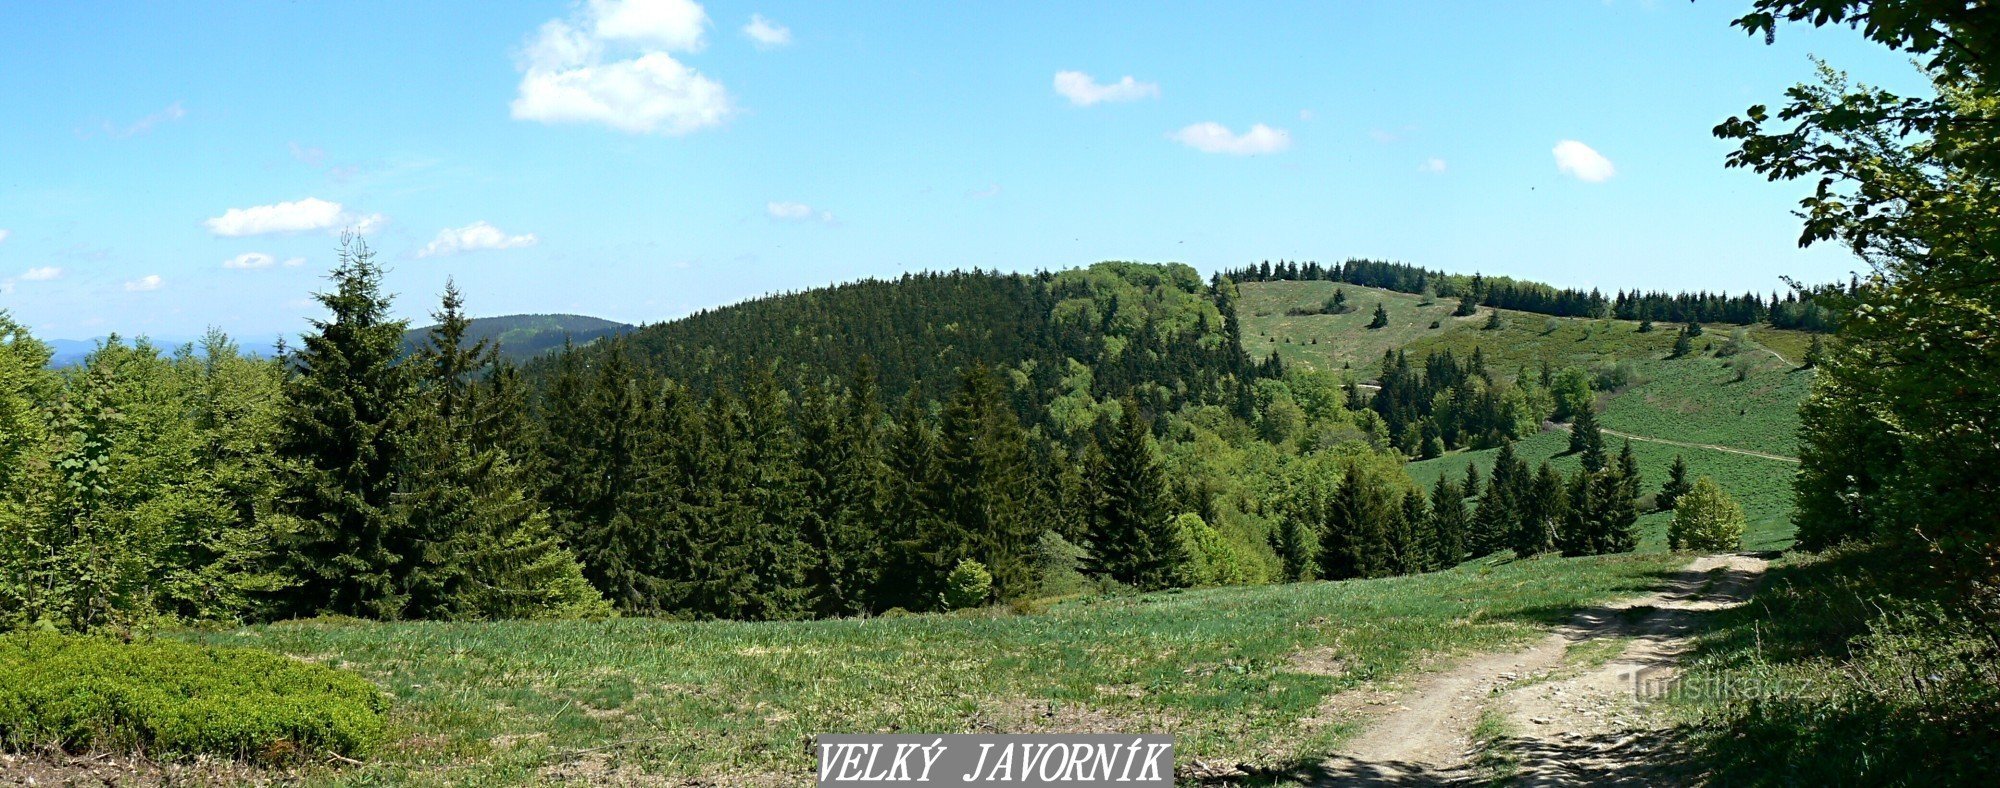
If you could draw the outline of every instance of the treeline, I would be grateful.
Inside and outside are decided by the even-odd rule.
[[[3,317],[0,321],[0,626],[89,631],[176,622],[265,620],[332,614],[381,619],[483,619],[641,614],[688,618],[789,619],[925,611],[1100,591],[1373,576],[1432,570],[1495,551],[1592,553],[1627,549],[1639,481],[1629,462],[1604,464],[1601,442],[1579,444],[1587,470],[1572,479],[1503,459],[1492,481],[1419,490],[1402,468],[1410,434],[1500,446],[1558,408],[1548,386],[1495,380],[1482,357],[1431,356],[1420,371],[1400,356],[1385,360],[1386,391],[1371,401],[1329,373],[1258,365],[1247,381],[1226,370],[1189,369],[1100,397],[1096,376],[1126,354],[1158,364],[1178,358],[1249,367],[1212,345],[1234,328],[1208,311],[1234,299],[1232,283],[1191,281],[1173,269],[1118,266],[1032,278],[1056,293],[1051,323],[1098,327],[1090,344],[1098,368],[1065,356],[1053,391],[1038,391],[1032,356],[998,368],[978,361],[949,369],[939,398],[919,384],[891,397],[871,356],[858,354],[838,378],[779,358],[751,360],[690,380],[667,374],[626,337],[566,349],[531,376],[473,338],[459,292],[447,286],[425,345],[410,354],[370,253],[356,240],[318,299],[329,315],[274,360],[247,357],[219,334],[176,352],[111,340],[76,367],[46,370],[49,348]],[[1597,436],[1585,392],[1573,410],[1577,436]],[[1193,349],[1117,347],[1134,336],[1191,345]],[[1180,301],[1128,291],[1172,280]]]
[[[1226,274],[1237,281],[1335,281],[1408,293],[1426,293],[1442,298],[1459,298],[1458,314],[1465,315],[1482,306],[1558,316],[1690,323],[1701,322],[1746,325],[1766,322],[1777,328],[1813,331],[1832,331],[1832,312],[1795,292],[1771,295],[1768,300],[1750,293],[1735,296],[1710,292],[1679,293],[1620,291],[1609,297],[1598,290],[1583,291],[1505,277],[1448,274],[1402,263],[1354,259],[1326,266],[1314,261],[1261,262]]]

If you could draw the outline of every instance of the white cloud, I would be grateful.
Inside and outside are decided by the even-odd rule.
[[[1241,135],[1234,134],[1226,127],[1213,121],[1189,125],[1168,137],[1203,152],[1237,155],[1252,155],[1282,152],[1291,146],[1291,138],[1287,131],[1272,128],[1261,123],[1253,125]]]
[[[0,243],[4,243],[11,235],[11,230],[7,229],[0,229]]]
[[[123,286],[127,292],[140,292],[158,290],[164,285],[163,279],[158,275],[148,275],[135,280],[126,281]]]
[[[754,41],[759,48],[766,49],[786,46],[792,43],[792,34],[789,28],[771,21],[761,14],[753,14],[749,23],[742,28],[742,32]]]
[[[1561,140],[1552,150],[1559,170],[1587,182],[1602,182],[1617,174],[1611,161],[1584,143],[1573,140]]]
[[[1088,74],[1077,71],[1061,71],[1056,74],[1053,81],[1054,90],[1077,106],[1090,106],[1103,102],[1121,102],[1159,96],[1159,86],[1154,83],[1138,82],[1129,74],[1113,84],[1099,84]]]
[[[703,45],[702,39],[708,20],[704,8],[691,0],[589,0],[587,14],[597,38],[609,40],[628,41],[672,51],[698,51]]]
[[[256,252],[248,252],[223,261],[222,267],[228,269],[259,269],[271,267],[276,261],[274,257],[268,254]]]
[[[244,208],[231,208],[222,215],[205,220],[205,225],[214,235],[232,237],[274,233],[284,233],[323,229],[347,228],[363,234],[380,226],[384,219],[380,214],[358,216],[350,213],[339,203],[309,197],[296,201]]]
[[[380,229],[388,221],[384,215],[378,213],[359,216],[344,215],[343,230],[358,235],[368,235]]]
[[[463,227],[443,229],[430,243],[416,254],[420,258],[450,255],[468,251],[506,249],[533,246],[539,239],[533,234],[509,235],[483,220]]]
[[[523,50],[518,67],[523,75],[510,109],[512,118],[547,123],[600,123],[628,133],[677,135],[720,124],[730,114],[730,101],[724,87],[677,60],[669,51],[698,51],[708,18],[699,5],[683,0],[594,0],[569,19],[547,21]],[[610,55],[613,44],[623,44],[626,51],[620,58]]]
[[[286,267],[297,267],[301,266],[307,261],[302,257],[294,257],[286,260],[282,263]]]
[[[795,202],[774,201],[767,203],[767,212],[772,218],[785,221],[809,221],[816,218],[825,222],[834,222],[834,216],[828,211],[817,211],[811,206],[803,203]]]
[[[25,281],[50,281],[60,278],[64,272],[63,268],[52,266],[31,268],[24,272],[20,278]]]
[[[1440,158],[1433,157],[1428,159],[1422,164],[1418,168],[1420,172],[1433,173],[1442,173],[1446,171],[1447,167],[1446,161]]]

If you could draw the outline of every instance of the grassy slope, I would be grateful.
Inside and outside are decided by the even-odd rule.
[[[1811,335],[1757,326],[1749,334],[1757,344],[1728,359],[1713,355],[1728,337],[1728,327],[1714,327],[1695,342],[1695,356],[1668,360],[1675,334],[1671,324],[1643,334],[1635,321],[1559,318],[1502,310],[1502,328],[1485,330],[1487,310],[1468,318],[1448,318],[1452,302],[1421,308],[1419,296],[1341,284],[1356,312],[1338,316],[1284,316],[1286,307],[1317,305],[1337,286],[1328,282],[1276,282],[1242,284],[1241,318],[1247,347],[1256,355],[1277,347],[1285,361],[1326,369],[1351,361],[1361,378],[1372,377],[1384,349],[1401,348],[1414,358],[1445,349],[1464,355],[1480,347],[1491,368],[1506,374],[1537,374],[1541,365],[1589,367],[1623,359],[1636,363],[1643,382],[1601,399],[1605,429],[1693,444],[1710,444],[1784,456],[1796,456],[1797,407],[1809,385],[1811,373],[1794,368]],[[1633,443],[1649,492],[1658,489],[1676,453],[1685,458],[1693,474],[1712,476],[1744,506],[1748,520],[1745,545],[1749,549],[1781,549],[1792,541],[1791,463],[1706,449],[1637,441]],[[1466,464],[1476,463],[1488,474],[1495,450],[1455,454],[1407,466],[1414,479],[1427,485],[1446,472],[1462,478]],[[1577,459],[1563,456],[1567,435],[1553,431],[1522,442],[1516,450],[1533,464],[1551,458],[1564,472],[1575,472]],[[1645,549],[1663,549],[1667,515],[1654,513],[1642,519]],[[1384,302],[1393,317],[1390,329],[1365,329],[1377,300]],[[1435,314],[1445,316],[1441,329],[1427,329]],[[1735,381],[1737,366],[1751,370],[1744,381]]]
[[[1422,306],[1420,296],[1323,281],[1254,283],[1242,285],[1238,314],[1247,351],[1259,361],[1276,349],[1284,362],[1324,370],[1337,370],[1350,363],[1362,378],[1373,378],[1384,350],[1403,347],[1429,334],[1476,329],[1484,315],[1453,319],[1450,314],[1457,302],[1440,299],[1433,306]],[[1353,311],[1338,315],[1286,315],[1292,307],[1317,308],[1338,288],[1345,291]],[[1390,326],[1380,329],[1367,329],[1377,303],[1382,303],[1390,314]],[[1443,321],[1440,329],[1428,328],[1433,321]]]
[[[1168,731],[1180,736],[1183,757],[1284,765],[1323,754],[1349,727],[1319,715],[1334,693],[1416,671],[1425,655],[1491,648],[1523,640],[1586,603],[1638,593],[1679,563],[1661,554],[1474,564],[1430,575],[1379,580],[1203,590],[1066,603],[1038,615],[987,617],[934,616],[800,623],[680,623],[659,621],[372,624],[357,622],[306,622],[182,636],[212,643],[259,646],[359,671],[394,694],[393,742],[366,767],[312,774],[316,782],[493,784],[564,776],[566,768],[631,769],[683,778],[764,775],[794,782],[810,768],[809,736],[822,731],[946,732],[1063,730]]]

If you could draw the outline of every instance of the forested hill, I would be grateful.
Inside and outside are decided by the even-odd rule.
[[[632,330],[634,326],[589,316],[562,314],[521,314],[472,319],[467,327],[466,342],[471,343],[487,340],[497,344],[502,356],[515,361],[522,361],[563,346],[566,340],[576,345],[583,345],[604,337],[622,334]],[[435,327],[426,326],[412,329],[405,334],[404,343],[406,351],[415,351]]]
[[[1106,262],[1082,269],[1027,275],[980,271],[908,274],[893,280],[867,280],[757,299],[637,330],[620,345],[645,368],[702,392],[733,382],[746,370],[774,364],[782,380],[847,382],[866,358],[873,365],[884,400],[895,401],[914,389],[924,399],[941,400],[958,386],[958,371],[979,364],[1012,376],[1017,404],[1033,411],[1065,397],[1103,401],[1132,393],[1164,412],[1188,403],[1227,404],[1245,396],[1245,382],[1257,373],[1236,336],[1232,290],[1207,283],[1189,265]],[[584,350],[587,359],[606,348]]]

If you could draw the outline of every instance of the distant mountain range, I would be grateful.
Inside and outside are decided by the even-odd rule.
[[[469,327],[468,342],[489,338],[498,342],[502,356],[519,362],[562,346],[566,338],[577,345],[584,345],[603,337],[621,334],[634,330],[634,326],[588,316],[560,314],[529,314],[500,316],[474,319]],[[108,338],[102,336],[81,340],[61,339],[45,340],[54,350],[49,366],[57,368],[79,363]],[[186,344],[199,341],[199,337],[148,337],[154,346],[170,351]],[[275,352],[275,342],[255,343],[236,338],[245,353],[268,357]],[[413,350],[423,342],[431,326],[410,329],[405,335],[405,349]]]
[[[634,326],[594,317],[564,314],[522,314],[473,319],[470,323],[465,342],[470,345],[483,339],[497,341],[502,356],[515,361],[522,361],[562,347],[565,340],[580,346],[608,336],[615,336],[634,330]],[[405,349],[414,350],[425,342],[433,326],[426,326],[412,329],[405,334]]]

